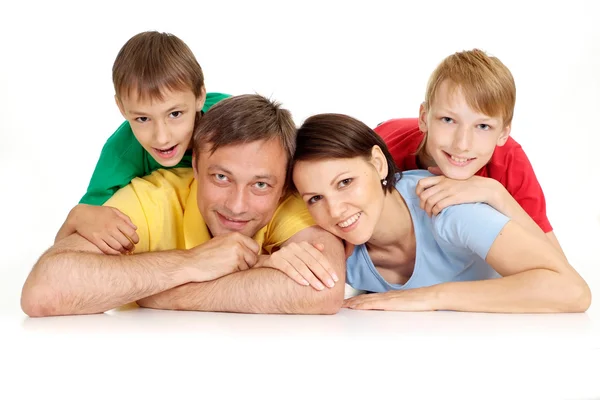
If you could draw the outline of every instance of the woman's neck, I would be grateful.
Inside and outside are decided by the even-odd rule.
[[[416,248],[416,242],[412,218],[407,205],[400,193],[395,189],[385,196],[383,208],[378,222],[370,239],[367,243],[368,248],[385,250],[394,247],[408,251]]]

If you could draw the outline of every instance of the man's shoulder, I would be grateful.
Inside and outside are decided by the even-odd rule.
[[[130,196],[135,196],[143,207],[154,205],[160,206],[166,202],[179,202],[183,206],[190,192],[190,187],[194,179],[193,168],[174,168],[172,169],[159,169],[146,176],[133,178],[131,182],[119,191],[126,191],[130,192]]]

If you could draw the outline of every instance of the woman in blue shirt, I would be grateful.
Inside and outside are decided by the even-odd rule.
[[[352,251],[347,261],[347,283],[354,288],[374,293],[360,295],[346,300],[344,306],[355,309],[374,309],[410,311],[447,310],[482,312],[584,312],[590,305],[591,295],[588,285],[561,254],[542,236],[530,231],[483,202],[448,206],[436,215],[429,215],[421,208],[416,189],[419,180],[433,175],[425,170],[398,172],[383,140],[371,129],[356,119],[341,114],[320,114],[307,119],[298,131],[293,178],[297,190],[306,203],[315,222],[323,228],[343,239]]]

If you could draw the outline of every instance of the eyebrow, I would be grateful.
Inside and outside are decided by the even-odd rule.
[[[187,109],[187,106],[184,104],[177,104],[166,110],[166,113],[170,113],[176,110],[180,110],[183,109],[183,110]],[[146,115],[149,113],[146,113],[134,110],[129,110],[129,113],[135,115]]]
[[[339,177],[340,176],[349,172],[351,172],[347,170],[338,174],[331,180],[330,185],[331,186],[333,186],[336,181]],[[317,193],[311,192],[304,192],[306,193],[301,193],[302,198],[303,197],[308,195],[312,196],[317,195]]]
[[[252,179],[254,180],[269,181],[275,184],[279,181],[278,180],[276,176],[271,174],[264,174],[260,175],[254,175]],[[219,165],[213,164],[208,166],[208,170],[215,170],[223,172],[230,175],[235,175],[229,170]]]

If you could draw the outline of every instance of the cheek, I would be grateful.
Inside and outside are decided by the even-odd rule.
[[[251,212],[259,215],[263,218],[268,220],[272,218],[272,216],[277,208],[279,203],[279,197],[275,194],[268,194],[270,195],[259,196],[255,196],[252,200],[251,208]]]

